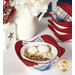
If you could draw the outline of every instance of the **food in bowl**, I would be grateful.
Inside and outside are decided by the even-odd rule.
[[[39,53],[48,53],[49,51],[49,47],[46,45],[41,45],[43,46],[38,46]]]
[[[29,47],[27,51],[27,53],[33,55],[37,53],[38,51],[38,49],[34,46],[30,47]]]
[[[56,57],[58,53],[58,51],[56,47],[48,43],[42,42],[31,42],[29,43],[24,45],[21,49],[21,56],[23,59],[37,63],[43,64],[48,63]]]
[[[32,60],[39,61],[44,61],[51,60],[53,57],[52,53],[50,52],[50,48],[46,45],[43,45],[39,46],[33,46],[28,48],[24,54],[24,56]]]

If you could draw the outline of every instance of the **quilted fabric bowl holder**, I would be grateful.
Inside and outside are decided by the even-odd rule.
[[[16,42],[15,46],[15,50],[17,55],[19,58],[26,66],[34,68],[38,70],[43,71],[50,69],[57,61],[64,53],[65,51],[65,49],[58,45],[58,44],[54,38],[49,35],[43,35],[39,37],[32,41],[25,41],[21,40],[17,42]],[[51,44],[56,47],[58,51],[58,55],[50,62],[46,64],[40,64],[29,61],[22,58],[21,55],[20,51],[23,46],[31,42],[43,42]]]
[[[72,39],[72,6],[70,4],[67,4],[67,3],[62,3],[58,5],[57,7],[53,13],[51,13],[50,12],[48,14],[51,17],[52,21],[48,20],[49,23],[48,26],[52,32],[54,33],[55,36],[57,36],[61,41],[67,41],[67,40],[71,40]],[[67,33],[64,35],[58,34],[55,30],[59,31],[59,32]],[[57,27],[60,26],[61,28]],[[63,28],[63,27],[65,27]],[[53,22],[52,22],[53,21]]]

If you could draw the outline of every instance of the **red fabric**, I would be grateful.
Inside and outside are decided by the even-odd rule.
[[[72,27],[68,27],[65,29],[58,28],[55,24],[54,26],[54,22],[53,24],[50,20],[47,21],[57,30],[61,32],[68,33],[72,33]]]
[[[49,28],[54,34],[56,36],[62,41],[66,41],[72,39],[72,33],[69,33],[65,35],[61,35],[56,32],[53,28],[52,26],[48,25]]]
[[[47,43],[51,44],[57,48],[58,52],[58,56],[59,58],[64,54],[65,50],[64,48],[60,47],[54,38],[49,35],[42,35],[41,38]],[[18,41],[15,45],[15,49],[16,53],[19,58],[25,65],[30,66],[39,65],[37,63],[31,62],[26,60],[21,57],[20,51],[22,47],[22,41]],[[39,38],[38,36],[37,40]],[[35,38],[34,42],[36,40]],[[26,40],[25,42],[27,42]],[[24,42],[24,41],[23,40],[23,42]],[[31,42],[31,41],[30,40],[30,42]]]
[[[60,22],[55,19],[54,18],[51,13],[48,13],[48,14],[56,24],[57,24],[64,27],[72,27],[72,21],[70,22]]]
[[[69,22],[60,22],[55,19],[50,12],[48,14],[52,18],[53,22],[55,22],[56,24],[52,23],[49,19],[48,21],[51,24],[47,26],[50,28],[50,29],[54,33],[55,36],[57,36],[61,41],[66,41],[72,39],[72,21]],[[60,7],[65,11],[72,17],[72,6],[70,4],[67,4],[67,3],[62,3],[58,6]],[[61,35],[57,33],[54,29],[56,29],[58,31],[66,33],[68,33],[64,35]],[[56,26],[56,24],[60,26],[67,27],[66,29],[63,29]],[[53,28],[55,28],[53,29]]]
[[[66,3],[62,3],[58,5],[65,11],[72,17],[72,6],[70,4]]]
[[[41,36],[43,40],[47,43],[51,44],[56,47],[58,51],[58,55],[57,55],[59,58],[64,54],[65,50],[64,48],[60,47],[56,41],[52,36],[48,35],[44,35],[42,36]]]
[[[37,63],[35,63],[28,61],[24,59],[22,59],[20,52],[20,50],[22,46],[22,41],[18,41],[15,45],[15,49],[16,53],[19,58],[25,65],[30,66],[37,65]]]

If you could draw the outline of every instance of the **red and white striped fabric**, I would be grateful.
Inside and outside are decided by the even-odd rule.
[[[55,63],[56,63],[59,58],[64,54],[65,50],[65,49],[58,45],[58,44],[54,38],[52,36],[48,35],[43,35],[39,37],[32,41],[25,41],[19,40],[21,41],[16,42],[15,46],[15,50],[17,55],[22,62],[27,66],[32,67],[34,68],[42,71],[50,69],[54,64]],[[20,51],[23,46],[28,43],[30,42],[45,42],[51,44],[57,48],[58,52],[58,54],[56,58],[47,64],[45,65],[44,63],[43,66],[42,68],[39,64],[23,59],[21,56]]]
[[[49,20],[48,21],[52,26],[52,27],[61,32],[68,33],[72,33],[72,27],[67,27],[62,29],[57,27],[54,23]]]
[[[53,13],[51,13],[49,12],[48,14],[51,18],[53,21],[53,22],[49,20],[48,19],[49,24],[48,25],[49,29],[53,32],[56,37],[57,37],[62,41],[67,41],[72,39],[72,6],[70,4],[64,3],[60,3],[62,4],[59,4]],[[62,35],[63,34],[65,35]]]
[[[69,33],[65,35],[61,35],[56,32],[52,26],[48,25],[49,28],[54,34],[56,36],[62,41],[66,41],[72,39],[72,33]]]
[[[70,4],[66,3],[63,3],[59,4],[53,12],[54,13],[52,13],[54,18],[60,21],[64,22],[68,21],[66,22],[72,21],[72,6]]]

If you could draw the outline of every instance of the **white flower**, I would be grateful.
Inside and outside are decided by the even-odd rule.
[[[30,1],[32,3],[36,2],[34,1],[36,0],[27,0]]]
[[[47,4],[44,4],[41,10],[41,12],[47,12],[48,6]]]
[[[35,8],[32,8],[30,12],[35,16],[39,15],[38,14],[38,10],[34,7]]]
[[[47,0],[40,0],[40,2],[45,2]]]
[[[47,12],[48,7],[47,0],[13,0],[14,1],[10,4],[15,6],[16,5],[23,5],[26,9],[27,7],[29,11],[35,16],[39,15],[38,14],[38,12]],[[27,12],[26,11],[26,13],[27,13]],[[10,0],[10,1],[11,1],[11,0]]]

